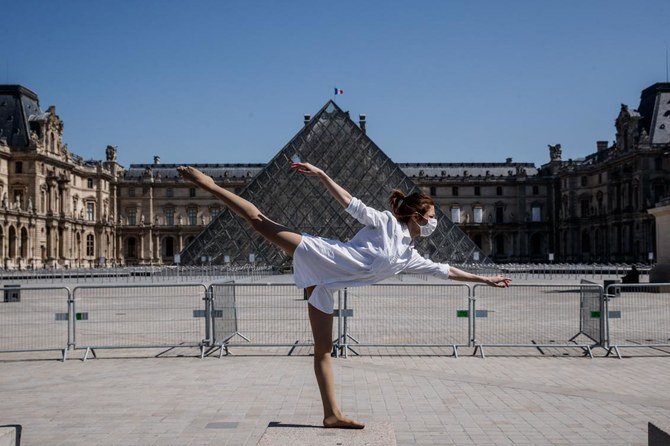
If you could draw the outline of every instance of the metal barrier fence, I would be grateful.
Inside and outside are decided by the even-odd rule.
[[[579,331],[571,340],[578,338],[581,334],[587,337],[602,346],[605,336],[605,327],[603,314],[604,310],[604,300],[602,294],[602,289],[598,284],[582,279],[581,284],[589,286],[580,288],[580,306]]]
[[[253,265],[212,265],[190,266],[145,266],[102,268],[71,268],[49,269],[19,270],[0,270],[0,282],[17,283],[28,283],[36,281],[43,283],[50,283],[97,284],[106,282],[111,283],[151,283],[172,282],[186,280],[193,282],[230,279],[234,280],[243,279],[257,280],[275,273],[272,267]]]
[[[72,349],[86,349],[85,361],[91,351],[95,356],[95,349],[125,348],[172,347],[200,347],[202,352],[205,346],[210,344],[208,322],[208,314],[206,288],[203,284],[183,284],[161,285],[148,285],[100,286],[78,286],[73,291],[72,321],[73,327]]]
[[[642,347],[658,348],[663,347],[670,347],[670,283],[657,283],[653,284],[615,284],[607,287],[605,296],[606,310],[607,337],[603,345],[608,349],[608,353],[614,350],[618,357],[621,358],[619,348]],[[669,351],[660,350],[665,353]]]
[[[212,284],[210,288],[212,306],[214,345],[221,347],[221,353],[229,347],[242,345],[250,347],[286,347],[313,346],[313,338],[307,315],[306,303],[303,297],[303,291],[292,284],[273,284],[229,283],[227,284]]]
[[[513,285],[507,289],[460,284],[390,283],[345,289],[338,292],[335,313],[337,333],[334,343],[334,354],[360,353],[367,347],[426,347],[440,351],[445,348],[458,357],[458,347],[469,346],[484,355],[484,347],[533,347],[541,350],[550,347],[577,347],[592,357],[592,348],[600,346],[620,356],[621,347],[651,347],[670,354],[664,347],[670,347],[670,284],[613,284],[604,292],[600,285],[583,281],[579,284]],[[112,348],[199,347],[202,358],[206,348],[220,348],[220,356],[231,347],[288,347],[292,353],[295,347],[314,345],[302,291],[289,284],[229,283],[216,283],[207,288],[202,283],[105,286],[77,286],[72,292],[66,287],[31,287],[5,288],[0,307],[0,352],[61,351],[65,361],[68,350],[85,349],[84,361],[94,349]]]
[[[360,347],[416,347],[451,348],[454,356],[458,356],[458,346],[470,346],[471,328],[468,316],[470,312],[470,286],[463,284],[443,284],[439,285],[417,284],[378,284],[346,289],[341,292],[343,313],[342,331],[338,339],[345,356],[351,351],[357,355]]]
[[[66,357],[70,335],[70,310],[70,290],[65,287],[32,287],[10,288],[3,288],[4,295],[0,301],[0,352],[22,352],[60,350],[64,361]]]
[[[499,288],[477,285],[473,287],[474,302],[473,307],[473,345],[484,357],[484,347],[533,347],[540,350],[547,347],[579,347],[592,358],[592,347],[600,345],[600,340],[594,340],[580,334],[581,308],[581,299],[584,292],[602,294],[602,288],[598,285],[555,285],[512,285],[508,288]]]

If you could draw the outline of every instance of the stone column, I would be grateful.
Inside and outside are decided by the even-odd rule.
[[[7,242],[8,238],[7,225],[3,223],[2,228],[2,234],[3,236],[0,245],[0,265],[4,266],[5,264],[5,260],[8,256],[8,244]]]
[[[145,256],[144,255],[144,245],[145,247],[144,238],[144,234],[140,233],[139,237],[139,241],[138,254],[138,263],[141,263]]]
[[[154,247],[155,255],[155,259],[157,263],[162,263],[161,247],[160,240],[160,235],[156,233]]]

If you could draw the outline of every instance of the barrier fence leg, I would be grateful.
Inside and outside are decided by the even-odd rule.
[[[87,347],[84,357],[82,360],[82,361],[86,361],[88,358],[89,353],[92,353],[93,357],[97,359],[97,356],[94,349],[90,347]]]
[[[345,312],[345,316],[342,322],[343,330],[342,334],[343,338],[344,358],[348,358],[348,341],[347,322],[346,311],[348,306],[347,297],[347,289],[345,288],[343,292],[343,305]]]
[[[338,309],[337,332],[337,337],[334,343],[333,348],[333,352],[335,357],[339,359],[341,351],[342,327],[342,301],[341,290],[338,290],[337,294],[338,302]]]

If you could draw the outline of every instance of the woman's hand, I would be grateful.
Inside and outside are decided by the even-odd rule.
[[[308,163],[292,163],[291,168],[302,174],[309,176],[315,176],[319,175],[324,172],[315,166]]]
[[[490,286],[497,287],[506,288],[510,285],[511,281],[511,279],[501,276],[495,276],[493,277],[484,277],[485,281],[486,284]]]
[[[190,166],[178,166],[177,169],[178,173],[186,180],[191,182],[199,186],[212,186],[215,184],[213,179],[200,171]]]

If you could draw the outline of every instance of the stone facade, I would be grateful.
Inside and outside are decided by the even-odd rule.
[[[638,111],[623,105],[615,122],[616,140],[612,143],[598,141],[596,152],[578,160],[563,160],[560,145],[549,146],[549,162],[537,168],[533,163],[519,163],[508,159],[503,163],[410,163],[398,164],[409,177],[435,199],[438,206],[492,259],[502,262],[545,262],[553,252],[555,261],[584,262],[646,262],[650,252],[655,252],[656,231],[653,216],[646,211],[670,193],[670,83],[661,83],[644,89]],[[180,180],[174,164],[162,164],[157,156],[151,164],[131,164],[127,170],[116,162],[117,148],[108,145],[104,160],[85,161],[72,153],[62,141],[63,123],[52,106],[42,113],[36,94],[22,86],[0,86],[0,266],[7,268],[74,267],[126,265],[173,264],[176,255],[222,210],[217,198]],[[238,192],[265,166],[261,164],[196,164],[222,186]]]
[[[39,108],[37,97],[32,91],[19,86],[0,86],[0,186],[0,255],[3,268],[32,268],[62,266],[75,267],[93,266],[115,257],[115,237],[116,229],[113,218],[116,212],[116,187],[122,169],[111,156],[105,161],[85,161],[72,153],[62,141],[63,123],[52,106],[44,113]],[[112,153],[116,150],[111,146],[107,152]]]
[[[177,173],[175,164],[160,164],[160,158],[156,156],[153,164],[133,164],[124,174],[119,183],[119,218],[117,226],[117,243],[121,248],[118,254],[118,261],[122,264],[174,264],[175,256],[221,211],[221,202],[211,194],[183,182]],[[221,186],[237,192],[262,168],[263,164],[195,164],[197,168],[205,172],[217,181]]]
[[[514,163],[510,158],[504,163],[445,163],[399,164],[403,169],[436,203],[478,246],[488,256],[497,261],[543,261],[548,253],[552,213],[550,195],[551,191],[547,179],[539,175],[538,169],[531,163]]]

